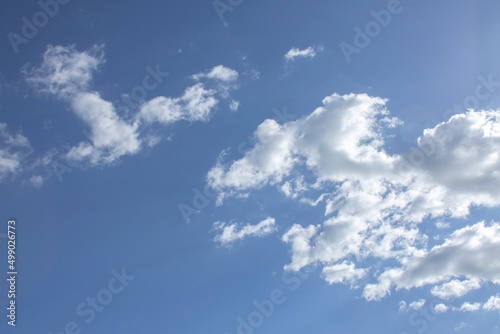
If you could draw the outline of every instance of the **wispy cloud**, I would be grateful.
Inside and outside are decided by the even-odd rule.
[[[0,122],[0,182],[10,176],[14,176],[23,170],[23,161],[33,152],[29,140],[20,131],[14,134],[9,131],[7,124]]]
[[[150,147],[159,142],[162,138],[150,135],[149,127],[154,123],[168,125],[181,121],[208,121],[218,106],[221,99],[229,99],[230,91],[237,88],[238,72],[221,65],[216,66],[211,69],[191,76],[196,82],[185,89],[184,94],[179,97],[160,96],[148,101],[142,101],[135,110],[131,110],[129,119],[119,116],[114,104],[101,98],[99,93],[91,90],[94,75],[105,62],[104,45],[99,43],[86,51],[78,51],[74,45],[66,46],[48,46],[39,66],[26,65],[23,70],[26,80],[33,88],[37,94],[52,96],[68,103],[75,114],[85,123],[88,139],[74,145],[64,153],[51,154],[51,157],[61,156],[72,165],[100,166],[115,163],[123,156],[137,154],[146,146]],[[32,178],[32,184],[39,187],[44,177]],[[236,109],[238,101],[232,100],[227,104],[230,109]],[[156,72],[150,72],[151,76],[159,76],[158,67]]]
[[[324,47],[313,47],[311,46],[304,49],[301,49],[293,47],[286,53],[284,57],[286,61],[293,61],[297,59],[298,58],[314,58],[317,54],[317,53],[322,51]]]
[[[213,228],[218,231],[220,231],[215,238],[214,241],[224,246],[228,246],[235,242],[235,241],[242,240],[248,237],[261,237],[266,236],[276,231],[275,224],[275,219],[270,217],[269,217],[255,225],[248,224],[241,227],[238,226],[238,224],[228,224],[221,222],[217,222],[213,224]]]

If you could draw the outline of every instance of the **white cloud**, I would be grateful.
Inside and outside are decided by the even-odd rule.
[[[462,217],[468,214],[470,205],[478,205],[491,207],[500,205],[500,140],[500,111],[488,110],[490,111],[470,111],[464,114],[455,115],[447,122],[441,123],[434,128],[425,130],[423,136],[419,138],[419,145],[435,142],[434,152],[425,157],[416,169],[423,182],[436,187],[436,194],[433,198],[426,200],[422,197],[418,200],[422,201],[419,208],[436,215],[449,214],[454,217]]]
[[[29,140],[20,132],[13,134],[9,132],[7,124],[0,122],[0,181],[4,180],[9,176],[13,176],[22,171],[22,162],[26,159],[28,155],[32,153],[32,149]]]
[[[456,231],[441,245],[436,246],[427,253],[422,253],[405,260],[405,266],[401,268],[394,268],[386,271],[379,276],[379,284],[368,287],[370,291],[376,289],[379,293],[375,299],[379,299],[388,293],[388,288],[394,284],[399,288],[407,288],[419,287],[429,284],[435,284],[453,277],[468,277],[472,282],[461,285],[452,283],[444,288],[435,288],[434,292],[441,293],[451,297],[455,294],[465,293],[465,290],[475,288],[475,281],[482,280],[500,284],[500,264],[495,260],[500,248],[500,223],[495,223],[488,227],[482,222]]]
[[[237,88],[236,82],[239,76],[238,72],[232,69],[219,65],[205,72],[192,75],[192,78],[198,81],[205,79],[211,79],[217,82],[215,89],[206,88],[206,84],[199,82],[187,88],[181,97],[176,98],[160,96],[145,103],[141,106],[138,118],[147,123],[159,122],[163,124],[171,124],[183,120],[192,122],[197,121],[208,121],[215,109],[219,105],[219,101],[216,96],[218,94],[225,98],[229,98],[229,90]],[[235,112],[239,106],[238,101],[232,100],[230,104],[230,109]]]
[[[40,94],[51,94],[70,103],[72,111],[81,119],[90,130],[89,141],[83,141],[71,147],[69,151],[63,154],[69,164],[87,162],[91,167],[115,163],[121,156],[137,154],[143,147],[152,147],[162,139],[157,135],[151,134],[148,127],[154,122],[169,124],[183,120],[190,121],[208,121],[218,104],[217,94],[225,98],[229,98],[229,91],[237,87],[238,71],[219,65],[210,70],[193,76],[198,81],[205,79],[215,81],[216,89],[206,88],[206,84],[198,82],[186,89],[181,97],[176,98],[160,96],[149,101],[145,101],[137,111],[133,111],[130,120],[123,119],[117,113],[113,104],[101,98],[99,93],[89,91],[94,73],[104,62],[104,45],[95,45],[87,51],[77,51],[74,45],[66,47],[49,45],[38,68],[24,69],[26,80]],[[32,184],[38,185],[40,179],[36,178]],[[233,101],[231,108],[237,107]]]
[[[311,255],[310,256],[311,251],[310,240],[316,235],[318,230],[320,226],[316,226],[310,225],[309,227],[305,228],[298,224],[296,224],[291,228],[283,235],[282,240],[286,243],[292,243],[292,263],[284,267],[287,270],[292,270],[297,271],[308,264],[309,264]]]
[[[186,89],[182,97],[178,98],[173,98],[161,96],[153,99],[143,105],[140,110],[139,115],[140,119],[146,121],[147,123],[158,122],[165,124],[171,124],[181,120],[194,121],[208,121],[212,112],[219,102],[214,96],[217,91],[206,89],[203,84],[199,83]]]
[[[448,311],[449,307],[444,304],[440,303],[441,304],[437,304],[434,308],[435,312],[440,313],[444,313]]]
[[[141,147],[141,141],[138,139],[137,124],[128,124],[117,115],[112,104],[104,100],[96,93],[84,93],[75,97],[72,101],[72,109],[90,128],[91,143],[87,142],[82,142],[70,150],[67,154],[69,160],[79,162],[86,159],[94,166],[96,165],[113,163],[123,155],[129,155],[137,153]]]
[[[364,277],[367,271],[364,269],[356,269],[355,264],[345,261],[339,264],[332,265],[324,268],[322,273],[326,281],[331,284],[338,283],[352,283]]]
[[[445,229],[450,228],[450,223],[442,222],[437,222],[436,225],[437,228],[440,229]]]
[[[233,111],[237,111],[240,105],[240,102],[233,99],[230,104],[230,109]]]
[[[215,230],[222,231],[215,237],[214,241],[224,246],[230,246],[234,241],[242,240],[248,237],[261,237],[266,236],[276,231],[275,224],[275,219],[270,217],[269,217],[255,225],[247,224],[240,228],[237,224],[233,224],[229,225],[222,222],[218,222],[214,223],[213,227]]]
[[[481,308],[482,304],[480,303],[476,303],[472,304],[469,302],[464,302],[460,308],[459,310],[463,312],[473,312],[477,311]]]
[[[387,112],[383,107],[386,101],[378,98],[373,98],[366,95],[348,95],[342,96],[335,94],[324,99],[324,107],[318,108],[310,115],[299,120],[281,125],[270,119],[265,120],[257,129],[254,134],[257,144],[244,157],[226,168],[220,163],[209,171],[207,178],[210,185],[216,189],[230,189],[241,190],[260,187],[268,183],[279,183],[297,164],[305,162],[306,166],[318,173],[320,179],[327,179],[333,181],[340,181],[350,178],[369,178],[378,174],[385,174],[386,169],[392,169],[395,161],[383,151],[379,150],[383,142],[382,138],[376,130],[382,126],[380,118],[386,116]]]
[[[414,310],[418,310],[422,308],[425,305],[426,301],[427,300],[421,299],[420,300],[410,303],[409,308]]]
[[[42,176],[38,175],[33,175],[29,180],[32,186],[38,189],[39,188],[43,185],[44,179]]]
[[[490,311],[495,310],[500,310],[500,296],[496,295],[498,296],[491,296],[491,298],[483,305],[483,309],[486,310]]]
[[[55,95],[61,98],[67,98],[79,93],[88,89],[92,80],[93,72],[97,70],[99,66],[105,62],[104,57],[104,45],[95,45],[87,51],[81,52],[77,51],[74,45],[66,47],[49,45],[43,56],[42,64],[38,68],[24,69],[27,82],[31,84],[38,93]]]
[[[308,47],[305,49],[301,49],[293,47],[285,54],[285,56],[284,57],[286,61],[293,61],[297,58],[314,58],[318,52],[322,51],[323,47],[316,48],[312,47]]]
[[[199,80],[204,78],[216,80],[229,83],[229,82],[233,82],[237,80],[239,76],[238,72],[222,65],[219,65],[214,67],[209,71],[201,73],[196,74],[192,76],[195,80]]]
[[[440,286],[436,286],[430,291],[433,295],[443,299],[461,297],[465,295],[472,290],[478,289],[481,287],[480,283],[476,280],[469,280],[461,281],[457,280],[453,280]]]
[[[317,265],[324,269],[347,261],[356,267],[369,258],[380,261],[395,260],[401,265],[373,273],[378,283],[367,283],[362,294],[367,300],[377,300],[390,293],[393,288],[399,289],[441,284],[433,289],[436,295],[452,298],[464,295],[470,290],[478,288],[479,282],[500,282],[500,268],[491,256],[500,253],[499,223],[488,225],[480,223],[454,232],[439,245],[427,250],[428,236],[418,227],[427,218],[451,218],[466,217],[471,206],[500,206],[500,112],[492,110],[455,115],[450,120],[425,131],[418,141],[418,146],[403,154],[388,154],[384,148],[385,130],[400,124],[400,120],[391,117],[385,107],[386,100],[361,94],[338,95],[334,94],[324,99],[323,105],[310,114],[299,119],[281,124],[269,119],[260,124],[254,134],[255,144],[241,159],[226,163],[221,158],[207,174],[207,183],[219,192],[219,205],[227,196],[234,196],[274,185],[286,196],[315,206],[320,202],[325,203],[325,217],[322,224],[295,225],[284,234],[283,241],[291,246],[291,261],[284,269],[297,271],[306,266]],[[307,198],[311,190],[324,192],[318,199]],[[369,273],[374,268],[365,268]],[[441,223],[440,228],[449,226]]]

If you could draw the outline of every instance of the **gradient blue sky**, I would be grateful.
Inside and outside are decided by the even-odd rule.
[[[0,185],[1,221],[18,220],[18,323],[15,329],[9,327],[2,311],[1,333],[62,333],[69,322],[77,323],[82,333],[238,333],[239,317],[246,319],[257,310],[253,302],[267,300],[277,288],[286,297],[253,333],[500,333],[499,324],[500,241],[498,155],[500,84],[484,88],[484,81],[500,82],[500,3],[495,1],[403,0],[390,22],[347,62],[340,43],[355,45],[355,27],[363,28],[374,19],[370,12],[386,10],[391,1],[244,1],[225,12],[221,21],[212,1],[69,1],[15,52],[8,33],[22,34],[23,16],[32,22],[34,14],[42,10],[36,0],[5,3],[0,15]],[[379,177],[392,184],[391,174],[379,166],[395,166],[412,151],[423,131],[448,121],[446,129],[464,147],[465,159],[440,151],[415,171],[416,182],[396,184],[423,194],[394,192],[399,197],[409,196],[407,214],[421,214],[421,218],[408,219],[397,210],[387,213],[392,225],[417,229],[416,253],[381,257],[364,248],[332,260],[314,240],[335,243],[336,231],[322,241],[318,232],[328,235],[328,220],[339,216],[341,211],[325,213],[328,203],[344,181],[362,186]],[[352,135],[371,157],[356,156],[356,167],[336,167],[336,149],[321,151],[329,166],[303,163],[319,141],[312,140],[297,153],[293,169],[265,170],[279,163],[272,130],[258,125],[274,125],[294,136],[293,130],[311,137],[320,132],[333,142],[346,139],[307,123],[308,116],[319,107],[333,116],[331,123],[361,124],[352,114],[358,111],[371,120]],[[94,163],[84,159],[58,178],[53,172],[54,162],[68,167],[67,153],[82,142],[96,150],[100,139],[94,124],[86,117],[88,104],[77,110],[81,94],[100,96],[100,103],[113,102],[115,118],[129,125],[137,120],[140,148],[105,161],[108,145]],[[459,268],[433,277],[432,267],[412,271],[402,264],[426,256],[467,231],[482,241],[458,249],[452,260],[468,257],[459,251],[469,250],[484,271],[453,263],[448,267]],[[58,46],[71,58],[86,54],[97,63],[87,81],[78,76],[46,93],[48,71],[41,56]],[[155,116],[142,116],[151,100],[160,97],[181,98],[187,88],[198,85],[216,105],[204,108],[205,116],[194,115],[188,96],[181,116],[163,123],[155,117],[166,109],[150,109]],[[89,323],[75,311],[79,305],[108,287],[109,281],[123,269],[135,278]],[[118,100],[142,85],[150,67],[169,73],[133,108]],[[303,257],[298,276],[291,258],[303,255],[297,236],[285,240],[292,228],[325,225],[307,242],[316,255]],[[329,285],[324,268],[342,264],[366,270],[355,279]],[[405,282],[395,277],[389,292],[372,298],[365,291],[379,283],[387,269],[405,267]],[[209,187],[225,199],[219,203],[213,195],[186,222],[178,207],[193,206],[196,192]],[[417,207],[424,199],[434,201],[432,189],[442,189],[442,208]],[[286,194],[282,185],[302,178],[309,189]],[[256,174],[246,179],[228,168],[246,165]],[[476,101],[475,111],[450,120],[451,115],[465,113],[463,101]],[[380,121],[385,107],[397,119],[392,127]],[[403,284],[428,273],[428,282],[405,289]],[[354,218],[363,216],[363,203],[346,208]],[[0,284],[0,305],[7,305],[7,285],[4,279]],[[435,292],[451,281],[447,295]],[[305,203],[327,194],[315,207]],[[2,254],[6,254],[6,240],[0,235]],[[476,128],[492,130],[477,137]],[[468,284],[474,286],[461,295],[459,290]],[[367,230],[378,231],[382,219]],[[341,200],[349,204],[349,189]],[[345,112],[343,102],[355,107]],[[258,126],[263,135],[252,137]],[[332,104],[321,102],[334,95]],[[116,145],[123,143],[120,131]],[[434,307],[443,303],[442,313]]]

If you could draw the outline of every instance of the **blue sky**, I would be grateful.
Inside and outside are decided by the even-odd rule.
[[[272,1],[87,1],[20,1],[9,4],[1,11],[0,94],[0,190],[1,214],[0,249],[7,255],[7,220],[17,219],[17,328],[8,325],[4,312],[1,333],[254,333],[499,333],[500,300],[500,225],[498,216],[500,203],[500,41],[499,3],[492,1]],[[1,280],[1,305],[8,306],[6,280]]]

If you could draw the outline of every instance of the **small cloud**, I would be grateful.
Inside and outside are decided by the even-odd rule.
[[[311,47],[309,47],[305,49],[301,49],[293,47],[286,53],[284,57],[286,61],[293,61],[297,58],[314,58],[317,54],[319,52],[323,51],[323,47],[321,46],[317,48]]]
[[[427,302],[423,299],[421,299],[418,301],[412,302],[409,306],[410,309],[417,310],[421,309],[425,304]]]
[[[444,299],[455,297],[461,297],[467,294],[469,291],[479,289],[481,286],[478,280],[471,279],[471,280],[460,281],[458,280],[453,280],[440,286],[436,286],[432,288],[431,293],[435,296]]]
[[[343,263],[330,266],[323,268],[323,274],[326,281],[331,284],[338,283],[344,283],[348,282],[352,284],[366,275],[367,271],[366,269],[357,269],[355,264],[351,263],[345,260]]]
[[[244,72],[243,74],[250,77],[251,79],[256,80],[260,80],[261,73],[257,70],[253,69],[252,70]]]
[[[32,176],[29,181],[31,185],[37,189],[39,189],[43,184],[44,180],[42,176],[38,175],[34,176]]]
[[[437,224],[436,222],[436,227],[439,229],[445,229],[450,227],[450,224],[448,223],[442,222],[438,222]]]
[[[447,312],[449,308],[444,304],[441,303],[441,304],[436,305],[434,309],[436,313],[442,313]]]
[[[228,225],[222,222],[215,222],[213,225],[214,229],[222,232],[215,237],[214,241],[224,246],[230,246],[234,242],[238,240],[242,240],[248,237],[261,237],[266,236],[272,233],[276,230],[275,225],[275,218],[268,217],[256,225],[250,225],[248,224],[239,229],[237,224]]]
[[[500,297],[498,294],[497,296],[493,296],[483,305],[483,309],[486,310],[490,311],[495,310],[500,310]]]
[[[233,82],[237,80],[239,75],[238,72],[222,65],[214,66],[209,72],[200,73],[192,75],[192,79],[199,80],[204,78],[211,79],[226,82]]]
[[[400,313],[406,311],[407,309],[407,303],[404,301],[400,301],[399,304],[399,311]]]
[[[481,303],[477,303],[471,304],[470,302],[467,302],[463,303],[459,310],[463,312],[472,312],[476,311],[480,309],[482,305]]]
[[[230,109],[233,111],[237,111],[240,105],[240,102],[233,99],[230,104]]]

